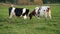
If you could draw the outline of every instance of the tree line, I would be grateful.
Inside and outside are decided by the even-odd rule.
[[[1,3],[13,3],[11,4],[17,3],[18,0],[0,0]]]
[[[55,3],[60,3],[60,0],[41,0],[43,1],[43,5],[44,4],[50,3],[48,4]],[[18,0],[0,0],[0,2],[5,3],[7,3],[18,4]],[[35,0],[30,0],[30,2],[33,2]],[[26,1],[28,0],[24,0]],[[21,2],[22,2],[22,1],[21,0]]]
[[[60,3],[60,0],[43,0],[44,5],[45,4],[49,3],[47,4],[56,3]]]

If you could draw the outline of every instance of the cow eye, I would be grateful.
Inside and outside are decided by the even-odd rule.
[[[44,9],[44,11],[45,11],[45,10]]]

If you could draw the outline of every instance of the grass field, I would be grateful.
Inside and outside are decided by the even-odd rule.
[[[51,5],[52,15],[52,19],[51,20],[47,19],[45,22],[44,18],[42,18],[39,20],[36,19],[38,18],[33,17],[33,19],[31,20],[28,18],[25,23],[24,19],[23,21],[23,18],[19,17],[21,18],[13,17],[12,19],[8,19],[9,15],[8,17],[8,8],[10,7],[6,6],[0,5],[0,34],[60,34],[60,5]],[[23,7],[31,9],[29,10],[31,11],[37,6],[14,6],[17,7]]]

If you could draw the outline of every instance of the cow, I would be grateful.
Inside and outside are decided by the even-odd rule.
[[[33,15],[34,16],[38,18],[39,19],[41,18],[39,17],[44,17],[45,18],[49,17],[51,20],[51,10],[50,6],[39,6],[41,7],[36,7],[29,15],[29,16],[31,20]]]
[[[12,6],[10,7],[9,8],[9,16],[10,20],[13,16],[21,17],[21,15],[24,19],[28,19],[27,18],[29,12],[29,9],[25,8],[16,8]]]

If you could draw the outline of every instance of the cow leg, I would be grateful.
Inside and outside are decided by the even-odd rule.
[[[9,17],[11,19],[13,16],[12,12]]]
[[[9,17],[10,19],[16,14],[14,12],[11,12]]]
[[[27,19],[27,16],[25,15],[22,17],[25,19]]]
[[[47,12],[44,12],[44,16],[46,20],[47,17]]]
[[[50,9],[48,15],[51,20],[51,11]]]

